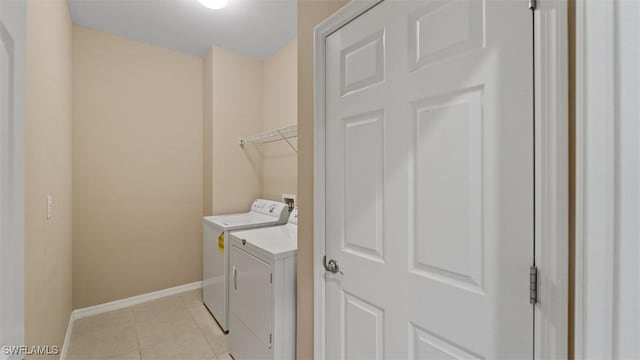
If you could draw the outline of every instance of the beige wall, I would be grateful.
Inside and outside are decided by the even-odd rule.
[[[243,149],[238,143],[238,138],[262,131],[263,85],[263,65],[261,61],[243,56],[218,47],[212,47],[204,58],[205,88],[204,102],[205,114],[203,128],[211,132],[204,134],[204,157],[211,161],[204,164],[205,183],[210,182],[211,193],[210,208],[205,210],[206,215],[245,211],[249,208],[253,200],[262,195],[262,157],[254,146],[247,146]],[[209,199],[204,202],[209,204]]]
[[[52,0],[48,1],[28,1],[27,6],[27,21],[25,143],[26,190],[25,197],[25,340],[27,345],[62,345],[72,305],[72,193],[71,189],[72,173],[72,138],[72,27],[66,0]],[[53,196],[54,204],[53,219],[47,220],[47,195]]]
[[[314,52],[313,28],[323,20],[347,2],[346,0],[298,0],[298,130],[299,151],[298,156],[298,204],[300,211],[298,234],[297,271],[297,359],[313,359],[313,182],[314,112],[313,100],[314,86],[313,76]]]
[[[263,129],[267,131],[297,124],[297,42],[295,38],[270,57],[264,61],[264,118]],[[280,141],[263,145],[263,198],[280,201],[282,200],[282,194],[297,194],[297,156],[295,151],[285,142]],[[289,140],[297,147],[297,140],[294,138]]]
[[[74,308],[80,308],[201,280],[201,220],[203,206],[202,139],[203,86],[202,77],[202,59],[74,25],[73,72],[73,261]]]

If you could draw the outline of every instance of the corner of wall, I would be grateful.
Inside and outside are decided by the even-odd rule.
[[[211,163],[211,214],[218,214],[245,211],[254,199],[262,195],[262,157],[257,148],[251,146],[241,147],[238,143],[238,138],[262,131],[263,121],[263,98],[262,94],[263,82],[263,62],[218,47],[212,47],[211,52],[211,93],[204,103],[211,101],[211,132],[210,163],[205,164],[206,170]]]
[[[214,48],[210,48],[202,58],[203,66],[203,198],[203,216],[207,216],[212,215],[213,209],[213,187],[212,180],[213,164],[212,160],[213,142],[213,58],[213,54]]]
[[[297,38],[293,38],[268,58],[264,60],[263,103],[263,131],[269,131],[298,124],[297,101],[298,96],[297,69]],[[280,141],[262,145],[263,163],[263,197],[272,200],[281,201],[282,194],[297,194],[297,154],[285,141]],[[296,138],[289,139],[293,147],[297,147],[298,143]]]
[[[72,224],[71,220],[72,148],[72,25],[68,5],[65,0],[39,1],[30,0],[27,4],[27,41],[26,62],[27,84],[25,98],[25,167],[26,171],[25,208],[25,345],[37,345],[62,346],[72,307]],[[46,215],[46,196],[53,196],[53,216],[49,220]]]
[[[298,206],[300,210],[298,231],[297,274],[297,297],[298,301],[297,320],[296,359],[312,359],[314,354],[313,313],[313,213],[314,143],[314,102],[313,98],[314,90],[314,27],[348,2],[344,0],[318,1],[298,0],[298,40],[297,44],[298,66],[298,100],[298,139],[299,143],[297,163],[298,167]]]

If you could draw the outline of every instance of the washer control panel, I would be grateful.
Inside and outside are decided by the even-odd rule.
[[[288,223],[293,224],[298,224],[298,208],[296,207],[291,213],[289,216]]]
[[[278,218],[284,217],[286,218],[289,214],[288,205],[284,203],[280,202],[262,199],[258,199],[253,202],[251,207],[251,211],[271,216]]]

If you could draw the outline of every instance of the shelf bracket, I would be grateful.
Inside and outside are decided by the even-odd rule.
[[[277,130],[280,135],[281,135],[282,139],[283,140],[290,146],[292,150],[296,153],[298,152],[296,147],[294,147],[292,143],[289,140],[281,131],[282,130]]]

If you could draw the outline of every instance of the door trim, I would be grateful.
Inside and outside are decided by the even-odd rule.
[[[621,18],[621,1],[576,1],[576,132],[575,295],[575,358],[619,358],[632,357],[633,340],[640,338],[636,327],[625,327],[620,319],[628,315],[628,308],[617,299],[624,298],[631,302],[638,297],[638,280],[631,281],[622,274],[629,274],[624,252],[625,245],[635,234],[629,235],[629,219],[638,219],[638,210],[625,204],[640,201],[632,196],[639,188],[628,172],[639,169],[637,150],[640,134],[630,131],[625,127],[627,113],[621,112],[626,102],[622,96],[621,79],[625,76],[621,56],[632,62],[631,49],[626,54],[621,38],[627,31],[637,33],[640,28],[636,24],[633,30],[622,25]],[[626,89],[629,96],[635,95],[631,90]],[[639,81],[631,77],[629,83]],[[640,319],[628,320],[636,324]]]
[[[540,270],[538,289],[539,301],[534,308],[535,323],[534,348],[536,358],[567,358],[568,268],[568,70],[567,0],[539,0],[534,15],[535,123],[535,202],[536,264]],[[325,359],[326,332],[325,319],[325,284],[322,260],[325,250],[325,150],[326,146],[325,91],[325,75],[326,37],[378,4],[379,0],[352,0],[314,29],[314,139],[314,359]],[[522,0],[522,5],[527,7],[527,0]]]
[[[534,37],[535,137],[535,262],[539,270],[538,279],[538,302],[534,308],[535,323],[534,339],[534,349],[535,359],[568,358],[569,270],[569,219],[568,215],[569,191],[569,123],[568,110],[569,106],[568,87],[569,74],[568,69],[568,5],[566,0],[538,0],[537,8],[534,12]]]
[[[614,63],[615,59],[614,38],[614,1],[576,1],[576,173],[575,306],[575,358],[614,358],[614,242],[616,238],[615,209],[615,175],[616,161],[615,157]]]
[[[4,340],[8,341],[10,345],[23,345],[25,338],[24,291],[25,287],[24,274],[24,242],[25,222],[24,218],[25,170],[24,153],[25,149],[24,128],[25,98],[25,66],[26,2],[0,2],[0,20],[5,25],[0,36],[12,42],[13,49],[12,70],[12,79],[13,93],[11,115],[12,121],[9,136],[12,137],[10,147],[10,162],[8,169],[11,197],[9,206],[10,218],[10,239],[3,239],[7,253],[11,254],[9,263],[2,264],[12,270],[9,281],[5,286],[10,292],[3,294],[10,310],[11,316],[8,320],[11,331]],[[19,358],[14,355],[0,354],[0,359],[8,359]]]

